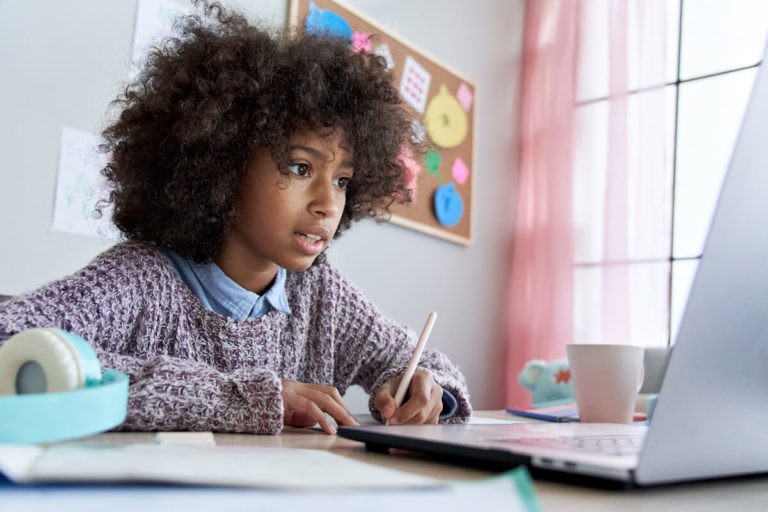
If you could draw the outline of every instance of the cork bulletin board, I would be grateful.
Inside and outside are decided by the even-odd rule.
[[[424,141],[428,148],[426,155],[419,155],[411,172],[415,201],[407,205],[393,205],[391,222],[412,229],[459,244],[468,245],[472,244],[472,224],[474,160],[474,112],[475,86],[470,80],[423,53],[339,0],[290,0],[289,24],[309,32],[326,32],[347,38],[357,51],[366,51],[378,54],[388,62],[394,73],[395,85],[413,114],[413,136]]]

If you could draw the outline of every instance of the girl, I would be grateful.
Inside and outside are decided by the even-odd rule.
[[[363,217],[383,217],[393,200],[408,200],[404,154],[418,152],[410,138],[410,120],[381,58],[352,51],[347,42],[324,36],[271,35],[215,4],[206,8],[207,17],[186,17],[176,37],[152,53],[140,77],[115,101],[122,109],[116,121],[103,132],[112,159],[103,172],[110,183],[114,222],[126,238],[76,273],[0,305],[0,341],[31,327],[58,327],[80,335],[94,346],[103,365],[130,374],[129,411],[123,430],[204,430],[277,434],[283,427],[319,424],[328,434],[335,431],[329,416],[342,425],[356,424],[341,398],[350,385],[359,384],[370,394],[370,412],[378,419],[398,423],[462,422],[472,413],[464,378],[442,353],[426,350],[405,402],[397,409],[393,396],[415,344],[413,333],[387,319],[324,258],[330,241]]]

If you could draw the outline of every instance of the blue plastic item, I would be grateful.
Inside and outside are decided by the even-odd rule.
[[[115,370],[104,370],[101,382],[82,389],[61,392],[0,396],[0,443],[23,443],[30,444],[54,442],[92,435],[114,428],[124,422],[127,412],[128,388],[128,375]]]

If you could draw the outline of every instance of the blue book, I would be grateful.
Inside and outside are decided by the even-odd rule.
[[[529,409],[523,409],[507,408],[506,412],[519,416],[535,419],[554,422],[579,422],[578,410],[575,401],[570,403],[560,404]],[[647,418],[645,413],[635,412],[633,416],[633,422],[645,421]]]
[[[507,408],[506,412],[519,416],[548,421],[557,422],[579,422],[578,411],[575,402],[568,403],[529,409],[523,409]]]

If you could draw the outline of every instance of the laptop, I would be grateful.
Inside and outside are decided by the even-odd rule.
[[[631,486],[650,486],[700,480],[768,473],[768,262],[768,63],[765,57],[758,72],[696,274],[652,418],[648,425],[531,422],[510,424],[338,427],[340,436],[365,442],[369,449],[384,451],[392,447],[430,453],[450,462],[475,462],[497,466],[527,465],[533,474],[579,482],[612,483]]]

